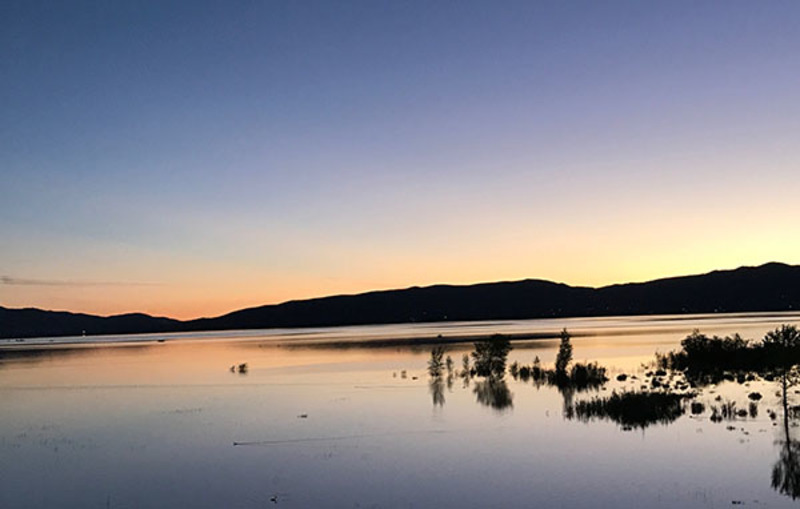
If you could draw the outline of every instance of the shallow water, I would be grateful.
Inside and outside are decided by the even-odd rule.
[[[584,422],[564,417],[565,397],[555,388],[505,377],[501,387],[459,377],[432,380],[426,370],[433,339],[467,339],[497,333],[546,336],[554,338],[515,342],[508,361],[529,364],[537,355],[546,366],[556,357],[558,331],[566,326],[573,335],[575,361],[597,361],[608,368],[611,381],[602,391],[574,395],[576,400],[640,386],[654,353],[678,348],[681,339],[696,328],[709,335],[735,333],[756,339],[782,323],[799,323],[799,314],[758,314],[574,319],[407,325],[93,338],[88,345],[73,344],[81,338],[7,342],[0,352],[0,507],[154,508],[159,507],[533,507],[728,507],[734,503],[762,507],[791,507],[798,502],[771,487],[772,470],[781,455],[785,432],[781,417],[770,419],[769,409],[780,406],[775,382],[730,383],[704,389],[699,398],[711,406],[718,395],[747,409],[747,392],[762,392],[757,415],[714,423],[707,412],[695,417],[688,412],[670,424],[628,430],[607,419]],[[472,342],[445,344],[458,369]],[[617,383],[615,376],[623,372],[640,378]],[[247,373],[231,372],[230,367],[247,362]]]

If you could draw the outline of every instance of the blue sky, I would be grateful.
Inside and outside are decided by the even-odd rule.
[[[798,234],[800,174],[800,3],[785,2],[5,2],[0,9],[0,235],[0,305],[45,307],[107,314],[137,310],[183,317],[218,314],[239,307],[319,295],[442,282],[460,283],[538,277],[580,285],[597,285],[775,261],[800,263]]]

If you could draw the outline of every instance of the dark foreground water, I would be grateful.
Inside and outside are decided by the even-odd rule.
[[[79,338],[0,343],[0,508],[80,508],[433,507],[728,507],[732,506],[793,507],[800,489],[800,457],[792,448],[797,423],[782,411],[780,384],[761,379],[697,388],[698,397],[682,402],[682,413],[657,422],[625,423],[601,416],[582,419],[572,411],[578,402],[647,386],[652,393],[653,354],[679,348],[680,340],[696,328],[709,335],[737,333],[754,340],[782,323],[800,323],[800,314],[637,317],[340,328],[327,329],[93,338],[90,344],[76,344]],[[497,332],[522,336],[555,336],[563,326],[571,330],[575,361],[597,361],[608,368],[609,383],[594,391],[569,391],[509,375],[493,380],[461,375],[462,356],[473,350],[472,342],[449,342],[457,338],[482,337]],[[515,341],[507,363],[552,365],[558,348],[557,338]],[[455,367],[431,378],[427,363],[439,334]],[[711,408],[733,410],[718,422]],[[703,402],[703,411],[692,415],[690,401]],[[788,399],[800,404],[800,395],[791,390]],[[763,396],[757,402],[747,397],[754,391]]]

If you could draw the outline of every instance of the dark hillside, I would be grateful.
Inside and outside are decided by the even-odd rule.
[[[0,338],[46,336],[109,334],[263,328],[480,320],[586,316],[774,311],[800,310],[800,266],[770,263],[757,267],[748,267],[699,275],[661,279],[648,282],[613,285],[597,289],[571,286],[542,280],[490,283],[463,286],[439,285],[301,300],[240,310],[215,318],[206,318],[182,322],[166,318],[157,318],[142,314],[131,314],[106,317],[31,309],[8,309],[0,307]]]

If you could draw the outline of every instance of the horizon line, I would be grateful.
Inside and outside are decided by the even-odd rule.
[[[103,318],[111,318],[132,315],[143,315],[158,319],[167,319],[183,323],[201,320],[215,319],[238,312],[272,306],[279,306],[291,303],[345,297],[350,297],[380,293],[418,289],[426,289],[438,287],[446,287],[463,288],[483,285],[519,283],[529,281],[537,281],[567,286],[573,288],[582,288],[597,290],[617,286],[643,284],[666,280],[689,277],[704,276],[719,272],[733,272],[739,270],[760,268],[770,265],[779,265],[789,267],[796,267],[800,266],[773,260],[756,265],[742,265],[729,269],[714,269],[704,272],[689,274],[670,275],[644,280],[619,282],[598,286],[577,285],[568,283],[535,277],[509,280],[492,280],[464,283],[437,283],[426,285],[414,285],[370,290],[354,293],[337,293],[312,297],[291,299],[279,302],[261,304],[239,308],[216,315],[182,319],[174,318],[163,315],[153,315],[139,311],[131,311],[104,315],[81,311],[74,311],[62,309],[47,309],[31,306],[19,308],[6,307],[0,304],[0,308],[11,310],[34,310],[39,311],[93,316]]]

